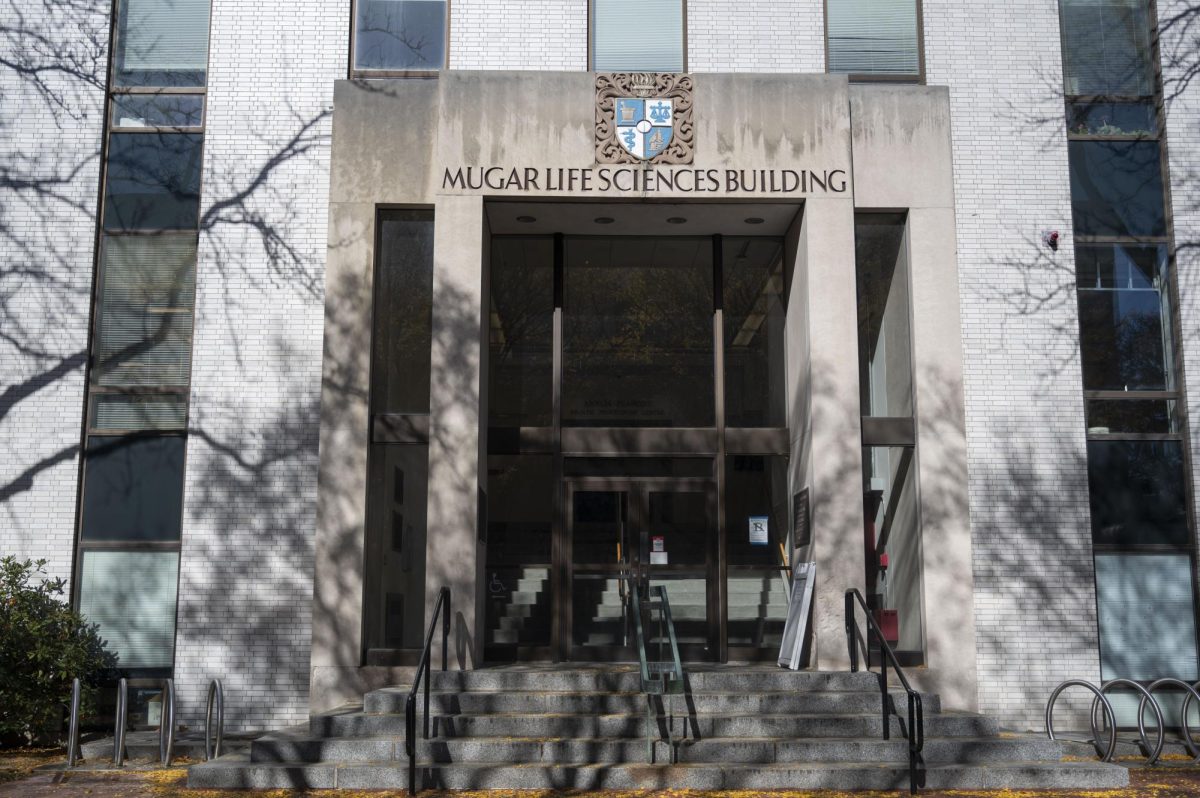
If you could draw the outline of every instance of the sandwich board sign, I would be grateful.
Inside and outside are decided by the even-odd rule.
[[[778,661],[779,666],[795,670],[800,668],[815,580],[815,562],[797,564],[795,568],[788,614],[784,629]]]

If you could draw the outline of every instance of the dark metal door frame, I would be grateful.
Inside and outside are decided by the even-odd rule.
[[[686,645],[680,647],[684,658],[694,661],[716,661],[720,658],[719,641],[723,625],[717,526],[717,483],[714,479],[657,477],[567,477],[562,480],[563,514],[562,533],[555,542],[555,562],[563,578],[555,581],[560,587],[559,594],[555,596],[555,607],[558,660],[585,661],[633,661],[638,658],[635,647],[578,646],[574,644],[573,612],[575,564],[573,554],[574,528],[574,496],[576,492],[622,492],[628,496],[626,523],[627,535],[622,551],[622,562],[588,564],[582,571],[597,573],[629,574],[635,577],[635,584],[642,586],[655,574],[700,572],[707,587],[705,604],[707,614],[708,642],[706,647]],[[652,492],[675,493],[704,493],[708,525],[704,543],[705,559],[704,565],[650,565],[648,561],[650,531],[648,521],[649,497]]]

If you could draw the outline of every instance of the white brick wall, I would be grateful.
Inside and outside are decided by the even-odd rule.
[[[186,480],[176,665],[183,719],[196,721],[209,677],[224,678],[228,716],[232,728],[262,728],[301,722],[307,717],[317,440],[332,90],[334,80],[345,77],[348,61],[349,2],[332,5],[314,0],[261,4],[213,0],[190,420]]]
[[[1170,207],[1173,214],[1176,251],[1175,267],[1182,332],[1185,402],[1190,423],[1192,464],[1200,462],[1200,342],[1196,339],[1200,324],[1200,10],[1192,0],[1158,0],[1157,6],[1160,25],[1167,25],[1167,31],[1159,40],[1165,94],[1167,99],[1166,144],[1170,175],[1169,187]],[[1193,495],[1200,495],[1200,469],[1193,467]]]
[[[73,0],[46,4],[37,0],[4,0],[0,7],[0,210],[0,554],[48,559],[51,576],[70,577],[73,547],[97,199],[102,134],[109,6]]]
[[[927,83],[951,87],[960,298],[962,305],[970,503],[975,566],[977,649],[980,708],[1019,728],[1040,728],[1040,710],[1053,687],[1065,678],[1099,678],[1076,303],[1057,0],[923,0]],[[1039,241],[1045,227],[1062,231],[1058,253],[1050,253]]]
[[[689,0],[686,5],[687,21],[687,66],[692,72],[787,72],[820,73],[825,71],[824,30],[824,14],[821,0],[749,0]]]
[[[450,68],[465,70],[526,70],[585,71],[588,67],[588,0],[532,0],[528,2],[512,2],[508,0],[450,0],[451,30],[449,60]]]

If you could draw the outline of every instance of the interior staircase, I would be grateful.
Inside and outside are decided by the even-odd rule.
[[[636,666],[514,666],[466,671],[432,672],[431,736],[417,745],[417,783],[420,788],[467,789],[773,789],[906,790],[908,786],[907,745],[899,717],[891,716],[892,739],[883,741],[878,677],[871,673],[789,671],[769,666],[688,666],[686,695],[654,697],[657,716],[650,722]],[[230,754],[190,768],[188,782],[192,788],[407,788],[409,771],[404,745],[406,686],[368,692],[362,703],[311,717],[310,724],[265,735],[252,742],[248,753]],[[1042,738],[1001,735],[994,720],[978,714],[942,711],[937,695],[925,695],[925,785],[931,789],[1038,788],[1101,789],[1127,786],[1126,769],[1091,761],[1064,761],[1063,745]],[[653,763],[646,743],[648,723],[651,728]],[[905,694],[895,693],[896,706],[905,707]]]

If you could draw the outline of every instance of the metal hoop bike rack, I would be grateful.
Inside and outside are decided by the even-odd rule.
[[[1170,678],[1162,678],[1151,683],[1146,689],[1151,694],[1161,686],[1173,685],[1184,689],[1185,693],[1180,710],[1180,730],[1186,748],[1194,760],[1200,761],[1200,749],[1192,738],[1188,720],[1188,714],[1191,702],[1194,698],[1200,707],[1200,681],[1190,685],[1182,680]],[[1139,715],[1143,709],[1139,704]]]
[[[1100,689],[1102,694],[1115,687],[1129,687],[1141,695],[1137,716],[1137,725],[1139,736],[1138,743],[1143,755],[1147,758],[1146,765],[1153,765],[1160,756],[1165,743],[1165,719],[1160,706],[1147,689],[1135,681],[1123,678],[1119,678],[1103,683]],[[1155,745],[1152,749],[1148,741],[1145,727],[1144,710],[1147,700],[1154,711],[1158,729],[1158,737]],[[1093,700],[1090,719],[1094,735],[1098,737],[1099,733],[1096,723],[1095,712],[1098,702]]]
[[[81,702],[81,682],[79,678],[74,678],[72,684],[72,691],[69,708],[68,745],[68,751],[67,764],[69,768],[75,767],[79,760],[80,736],[79,719]]]
[[[114,734],[113,763],[115,767],[123,767],[125,754],[125,737],[128,708],[128,686],[127,679],[121,678],[118,682],[117,690],[116,715]]]
[[[1193,684],[1174,678],[1161,678],[1145,686],[1133,680],[1121,678],[1107,681],[1098,687],[1084,680],[1067,680],[1058,685],[1052,693],[1046,707],[1045,715],[1047,735],[1052,740],[1056,739],[1052,719],[1053,708],[1060,694],[1068,687],[1082,687],[1095,694],[1089,717],[1093,737],[1092,743],[1103,762],[1110,762],[1115,754],[1117,739],[1116,714],[1105,694],[1114,687],[1128,687],[1140,695],[1137,711],[1138,744],[1148,766],[1158,762],[1165,745],[1166,717],[1161,705],[1154,696],[1155,692],[1167,686],[1181,688],[1184,693],[1179,722],[1181,735],[1185,746],[1194,760],[1200,761],[1200,745],[1193,739],[1188,720],[1189,709],[1194,699],[1200,707],[1200,681]],[[1151,746],[1146,730],[1145,713],[1148,704],[1153,711],[1158,728],[1157,740]],[[1108,726],[1108,747],[1103,749],[1100,744],[1101,732],[1096,715],[1097,706],[1103,707],[1105,720]]]
[[[175,691],[173,679],[169,678],[163,681],[163,693],[162,716],[160,721],[159,738],[160,763],[168,768],[172,763],[174,751],[175,719]]]
[[[205,756],[207,762],[217,757],[222,755],[224,715],[224,700],[222,682],[218,679],[213,679],[208,686],[205,720]],[[216,731],[214,746],[212,729],[215,709]]]
[[[1045,722],[1047,735],[1050,740],[1056,739],[1053,723],[1053,708],[1060,694],[1069,687],[1082,687],[1092,692],[1103,707],[1109,730],[1109,741],[1106,749],[1101,748],[1099,740],[1098,729],[1093,720],[1092,727],[1094,736],[1092,743],[1103,762],[1109,762],[1115,752],[1117,741],[1115,715],[1110,703],[1101,690],[1085,680],[1067,680],[1058,685],[1052,693],[1047,703],[1045,713]],[[1095,704],[1093,703],[1093,719]]]

